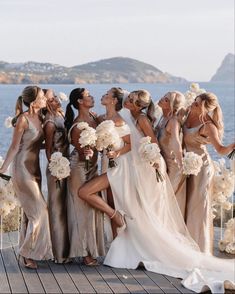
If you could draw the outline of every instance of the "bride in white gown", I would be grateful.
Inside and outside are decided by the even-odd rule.
[[[151,136],[152,142],[156,141],[151,125],[147,117],[141,110],[148,107],[149,111],[152,105],[151,98],[147,91],[135,91],[130,94],[127,99],[125,105],[130,111],[128,116],[128,109],[120,113],[128,124],[131,131],[131,156],[130,164],[125,167],[130,170],[125,172],[125,177],[121,175],[117,178],[108,177],[111,186],[114,179],[116,188],[114,195],[114,202],[116,197],[125,200],[125,205],[116,208],[124,210],[127,215],[125,219],[127,227],[126,230],[119,234],[112,243],[105,259],[104,264],[114,267],[134,269],[142,262],[147,270],[183,279],[182,284],[187,288],[198,293],[209,288],[214,293],[224,293],[225,288],[235,289],[234,276],[234,267],[235,265],[233,260],[224,260],[201,253],[198,246],[189,235],[166,173],[165,165],[163,159],[160,165],[160,170],[166,180],[157,183],[155,169],[148,164],[141,161],[138,154],[139,142],[140,138],[144,136]],[[129,173],[129,179],[125,178]]]

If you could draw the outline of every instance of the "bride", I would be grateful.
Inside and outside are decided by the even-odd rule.
[[[150,121],[152,104],[150,95],[147,91],[141,90],[131,93],[125,102],[125,106],[130,112],[129,116],[125,113],[125,119],[129,126],[131,131],[131,158],[129,166],[129,180],[123,177],[119,178],[120,193],[116,191],[115,196],[120,197],[125,199],[125,212],[132,217],[125,217],[126,225],[126,230],[119,234],[112,243],[105,259],[104,264],[114,267],[134,269],[142,262],[147,270],[183,279],[182,284],[187,288],[198,293],[209,288],[214,293],[224,293],[224,288],[235,288],[234,279],[234,262],[230,260],[225,260],[210,256],[200,252],[198,245],[193,241],[188,232],[166,173],[166,168],[163,159],[159,168],[165,179],[163,182],[157,182],[154,168],[140,159],[138,154],[139,140],[144,136],[150,136],[152,143],[156,143],[156,139],[154,135]],[[143,111],[147,107],[147,116]],[[123,188],[125,184],[126,194]],[[135,185],[131,188],[127,185]],[[132,194],[128,193],[131,189]]]

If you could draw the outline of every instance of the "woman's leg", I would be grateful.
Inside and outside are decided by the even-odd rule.
[[[81,187],[78,192],[78,197],[85,201],[91,206],[107,214],[117,225],[119,227],[123,226],[123,219],[121,214],[116,212],[113,208],[106,203],[101,197],[96,194],[97,193],[102,190],[106,189],[109,187],[109,183],[108,179],[107,174],[103,174],[101,175],[96,177],[92,179]]]

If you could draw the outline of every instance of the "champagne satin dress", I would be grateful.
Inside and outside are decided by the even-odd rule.
[[[51,174],[47,166],[47,170],[46,175],[47,175],[48,197],[48,203],[49,217],[50,229],[52,244],[52,248],[55,262],[60,263],[66,262],[69,254],[69,242],[67,220],[67,179],[60,180],[60,186],[56,185],[55,178]],[[48,122],[53,123],[56,129],[53,139],[52,153],[57,152],[61,152],[63,156],[68,157],[68,149],[69,145],[67,140],[66,131],[64,124],[64,120],[62,116],[55,116],[48,113],[45,118],[44,128]]]
[[[167,167],[167,172],[177,200],[179,207],[184,218],[185,218],[186,195],[186,178],[183,174],[182,168],[180,169],[176,160],[176,154],[178,150],[176,150],[178,147],[175,142],[173,138],[166,128],[169,121],[169,119],[162,124],[160,120],[155,130],[161,151],[163,157],[166,163]]]
[[[36,260],[50,259],[53,258],[51,243],[47,205],[41,191],[41,173],[39,163],[39,153],[44,136],[42,127],[38,129],[31,121],[25,114],[25,117],[28,123],[28,129],[23,134],[20,144],[19,150],[12,164],[12,179],[15,191],[18,198],[23,209],[23,216],[21,226],[19,246],[19,254],[24,257]]]
[[[198,175],[190,175],[187,179],[186,225],[192,237],[197,243],[199,246],[201,251],[209,254],[213,254],[213,219],[211,206],[212,198],[212,181],[214,173],[214,169],[213,164],[209,155],[206,148],[206,144],[210,144],[209,139],[201,135],[200,134],[200,130],[204,124],[198,126],[193,128],[187,128],[185,124],[183,128],[184,132],[184,140],[186,151],[190,151],[194,152],[199,155],[203,155],[203,165]]]
[[[105,255],[104,234],[103,213],[89,206],[88,204],[78,197],[78,190],[84,183],[97,175],[98,167],[97,162],[89,164],[88,172],[85,168],[85,161],[80,161],[78,152],[76,148],[74,148],[70,155],[71,173],[68,179],[68,226],[70,245],[70,250],[69,257],[73,258],[76,257],[84,257],[89,255],[94,258]],[[77,126],[76,122],[70,129],[68,136],[71,142],[70,134],[73,128]]]

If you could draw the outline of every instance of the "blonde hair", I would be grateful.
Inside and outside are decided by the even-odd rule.
[[[219,138],[222,139],[224,131],[223,115],[222,112],[221,108],[218,102],[218,99],[216,95],[212,93],[203,93],[199,95],[196,97],[201,99],[202,103],[202,121],[204,124],[204,118],[206,113],[209,113],[211,119],[216,127],[218,131]]]
[[[151,98],[151,94],[146,90],[142,89],[141,90],[133,91],[132,93],[136,94],[138,99],[134,100],[134,104],[142,109],[147,109],[146,112],[147,117],[148,117],[152,124],[153,124],[156,119],[154,115],[155,111],[155,107],[153,102]]]
[[[170,106],[171,110],[173,115],[178,113],[178,111],[182,108],[183,108],[185,102],[185,98],[183,94],[181,92],[177,91],[174,91],[166,93],[169,94]]]

